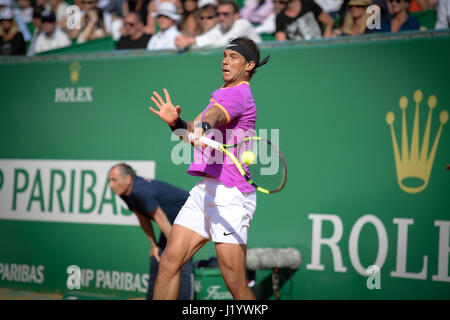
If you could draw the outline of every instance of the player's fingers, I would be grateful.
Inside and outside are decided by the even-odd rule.
[[[157,98],[161,105],[165,104],[164,100],[163,100],[159,94],[155,91],[153,93],[156,98]]]
[[[149,107],[149,110],[156,114],[156,115],[160,116],[160,112],[151,107]]]
[[[163,90],[165,95],[166,101],[168,104],[171,104],[171,99],[167,89],[164,88]]]
[[[151,99],[158,108],[159,109],[161,109],[161,106],[157,100],[152,96]]]

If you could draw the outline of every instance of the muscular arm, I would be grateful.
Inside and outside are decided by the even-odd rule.
[[[162,209],[162,208],[158,206],[154,211],[149,212],[150,215],[154,220],[165,237],[168,239],[171,228],[171,225],[166,215]]]
[[[149,212],[150,217],[153,219],[158,226],[165,237],[168,238],[171,229],[171,225],[166,215],[159,205],[155,210]],[[140,213],[136,211],[134,212],[137,216],[141,227],[146,234],[152,246],[157,246],[156,242],[152,224],[149,218]]]
[[[208,109],[205,114],[202,120],[201,118],[201,114],[200,114],[192,121],[187,123],[188,125],[188,131],[193,133],[195,124],[201,121],[207,122],[212,126],[210,127],[214,128],[225,124],[229,122],[226,112],[222,109],[216,105],[213,105],[212,107]]]
[[[151,222],[149,219],[140,213],[136,211],[134,211],[139,221],[141,227],[147,236],[152,247],[156,247],[157,246],[155,236]]]
[[[227,115],[221,108],[214,104],[205,114],[204,118],[202,120],[202,112],[192,121],[187,121],[187,130],[185,134],[179,137],[181,140],[188,141],[187,134],[194,132],[195,126],[198,123],[202,121],[208,122],[212,128],[225,124],[229,122]],[[199,135],[203,134],[199,131]],[[195,143],[191,142],[193,145]]]

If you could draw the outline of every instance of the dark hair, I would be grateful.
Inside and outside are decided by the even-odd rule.
[[[205,5],[200,8],[199,9],[198,13],[202,12],[209,11],[214,11],[215,14],[217,14],[217,7],[215,5],[211,4],[206,4],[208,5]]]
[[[132,11],[130,12],[129,12],[128,16],[130,15],[134,15],[136,18],[136,22],[139,23],[144,23],[143,16],[142,18],[142,13],[136,11]]]
[[[128,175],[131,176],[132,180],[134,181],[136,177],[136,174],[133,168],[129,165],[125,163],[120,163],[115,165],[109,170],[111,170],[116,167],[118,167],[120,172],[123,179]]]
[[[198,13],[199,15],[198,1],[194,0],[197,4],[197,8],[193,11],[192,12],[188,12],[185,8],[185,0],[181,0],[182,5],[182,9],[183,13],[182,14],[181,21],[178,22],[177,26],[178,30],[182,32],[183,33],[189,33],[188,26],[187,28],[187,23],[189,16],[193,15],[195,18],[195,23],[196,25],[194,31],[195,35],[200,34],[202,31],[201,27],[197,19]]]
[[[233,42],[245,47],[252,52],[253,55],[256,59],[255,63],[255,67],[251,70],[249,76],[249,80],[251,79],[256,72],[257,67],[260,59],[260,51],[258,47],[254,41],[246,37],[240,37],[232,40],[232,42]]]
[[[42,6],[38,6],[33,8],[33,18],[37,18],[41,19],[41,15],[44,10],[45,12],[45,8]]]
[[[86,11],[95,11],[98,17],[97,26],[105,31],[106,29],[104,23],[104,19],[103,10],[101,8],[97,7],[93,7]]]
[[[218,2],[217,7],[222,6],[220,5],[225,5],[227,4],[232,5],[234,12],[235,13],[239,13],[240,9],[238,4],[233,0],[221,0],[223,1],[219,1],[219,4]]]

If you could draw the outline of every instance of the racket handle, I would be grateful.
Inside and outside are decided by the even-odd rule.
[[[206,137],[207,136],[201,136],[199,139],[199,141],[206,145],[211,147],[219,151],[222,144],[217,141],[215,141]]]
[[[208,138],[205,136],[201,136],[199,139],[200,142],[206,145],[215,149],[220,150],[220,147],[222,144],[218,142]],[[191,141],[195,139],[195,134],[193,133],[189,133],[188,138]]]

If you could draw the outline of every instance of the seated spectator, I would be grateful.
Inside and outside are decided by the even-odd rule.
[[[247,0],[246,2],[240,11],[241,18],[246,19],[253,23],[258,24],[263,23],[266,18],[273,12],[274,5],[272,0]]]
[[[14,19],[14,13],[12,9],[8,8],[5,8],[0,11],[0,55],[25,55],[26,51],[26,47],[25,42],[23,36],[18,27]]]
[[[144,29],[145,33],[150,34],[154,34],[156,31],[156,24],[155,15],[160,4],[164,2],[170,2],[174,4],[177,9],[181,7],[180,2],[180,0],[151,0],[148,2],[147,9],[147,13],[145,27]]]
[[[20,10],[18,9],[14,9],[15,5],[15,1],[11,0],[0,0],[0,11],[3,9],[8,9],[12,10],[15,24],[18,28],[19,31],[21,32],[25,42],[30,41],[31,37],[31,35],[26,22],[23,21]]]
[[[276,16],[276,30],[275,37],[277,41],[294,40],[307,40],[321,38],[322,34],[321,24],[325,25],[325,29],[323,33],[323,37],[327,38],[332,36],[332,34],[334,23],[333,19],[325,12],[312,0],[290,0],[287,4],[286,9]]]
[[[33,33],[27,53],[27,56],[33,56],[35,52],[35,48],[37,39],[42,31],[42,24],[41,15],[44,10],[45,12],[45,8],[42,6],[38,6],[33,9]]]
[[[410,0],[388,0],[388,7],[390,15],[390,19],[381,22],[381,28],[375,31],[378,32],[393,32],[393,33],[401,31],[420,30],[420,23],[412,16],[409,13]]]
[[[121,34],[120,30],[122,26],[122,19],[115,16],[109,12],[104,12],[99,6],[99,0],[75,0],[75,3],[79,6],[81,10],[79,14],[76,19],[79,21],[81,28],[66,29],[72,39],[78,38],[81,31],[85,29],[87,23],[85,15],[86,15],[86,12],[93,8],[97,8],[102,11],[103,15],[103,20],[105,31],[109,34],[111,34],[114,41],[116,41],[120,38]]]
[[[77,44],[83,43],[89,41],[94,40],[108,36],[108,35],[105,29],[103,18],[103,11],[99,8],[95,7],[88,10],[85,15],[86,19],[86,24],[84,29],[80,33],[77,39]]]
[[[202,30],[201,35],[203,35],[209,33],[219,33],[220,23],[219,25],[218,20],[216,6],[213,4],[206,4],[199,9],[199,17],[201,29]]]
[[[181,20],[178,26],[179,31],[185,35],[190,36],[195,36],[201,34],[201,29],[200,24],[197,17],[197,11],[198,9],[197,4],[197,0],[181,0],[182,10],[182,15]]]
[[[116,49],[145,49],[152,35],[144,33],[144,26],[141,15],[136,12],[131,12],[125,17],[124,21],[124,25],[126,34],[121,37],[116,45]]]
[[[72,43],[68,35],[62,30],[56,26],[56,18],[55,14],[51,11],[46,10],[41,13],[42,27],[42,31],[38,37],[36,41],[35,53],[39,53],[64,47],[70,46]]]
[[[48,0],[48,4],[50,5],[50,10],[54,12],[56,17],[57,24],[61,27],[64,26],[60,23],[63,23],[67,17],[68,16],[67,12],[67,8],[70,7],[68,3],[62,0]]]
[[[19,7],[18,11],[18,15],[21,17],[22,21],[26,24],[31,23],[33,18],[33,7],[30,0],[18,0],[18,2],[17,2]]]
[[[179,49],[184,49],[190,46],[193,46],[197,48],[209,47],[223,47],[227,45],[230,38],[247,37],[258,43],[261,43],[261,38],[249,21],[245,19],[240,18],[238,5],[232,0],[223,0],[218,4],[217,11],[220,27],[212,29],[210,32],[194,37],[181,36],[176,39],[176,44]]]
[[[162,2],[158,7],[157,12],[153,14],[156,19],[158,25],[160,29],[157,33],[152,36],[147,46],[148,50],[174,49],[178,49],[175,45],[175,37],[181,34],[177,27],[176,23],[180,20],[181,16],[177,14],[177,10],[175,6],[172,2]]]
[[[439,2],[437,10],[437,20],[435,25],[435,29],[445,29],[450,28],[450,0],[439,0]]]
[[[276,28],[276,15],[280,13],[286,8],[286,4],[285,0],[273,0],[273,9],[270,15],[258,26],[254,29],[260,34],[275,34]]]
[[[350,0],[348,4],[348,11],[344,19],[343,26],[338,32],[338,34],[347,35],[360,35],[364,33],[367,27],[367,20],[371,14],[366,11],[367,7],[371,5],[371,0]]]

